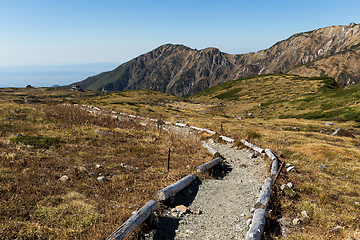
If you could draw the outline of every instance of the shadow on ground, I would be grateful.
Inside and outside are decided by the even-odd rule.
[[[202,184],[201,180],[198,178],[187,187],[178,193],[172,198],[168,200],[161,203],[161,211],[156,217],[151,227],[153,229],[150,234],[151,237],[144,239],[163,240],[170,240],[175,238],[176,234],[175,230],[178,230],[179,223],[182,218],[179,214],[175,212],[171,212],[171,209],[176,206],[181,205],[188,207],[192,204],[199,190],[199,186]],[[233,169],[228,165],[222,163],[209,170],[209,174],[216,179],[220,180],[228,174]],[[189,214],[194,214],[192,213],[186,213]]]

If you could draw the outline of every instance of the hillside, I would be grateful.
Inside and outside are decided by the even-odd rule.
[[[209,48],[198,50],[181,45],[166,44],[133,59],[121,65],[112,71],[101,73],[77,83],[84,89],[99,90],[112,90],[150,89],[164,92],[179,96],[187,96],[221,83],[240,78],[262,74],[277,73],[288,73],[303,76],[331,76],[343,85],[349,85],[360,82],[360,71],[358,66],[360,46],[360,25],[352,23],[347,26],[335,26],[317,29],[313,31],[296,34],[283,41],[278,42],[268,49],[253,53],[233,55],[225,53],[215,48]]]

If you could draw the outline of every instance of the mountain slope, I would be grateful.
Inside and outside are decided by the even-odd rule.
[[[342,84],[347,85],[360,82],[360,73],[358,68],[360,45],[360,25],[352,23],[347,26],[336,26],[323,28],[309,32],[296,34],[285,40],[278,42],[268,49],[253,53],[234,55],[224,53],[215,48],[208,48],[201,50],[197,50],[181,45],[166,44],[121,65],[113,71],[102,73],[78,83],[82,88],[96,90],[113,90],[151,89],[173,94],[179,96],[187,96],[223,82],[254,75],[274,73],[289,73],[304,76],[321,76],[325,75],[332,76]],[[321,62],[325,66],[309,69],[308,65],[320,66]],[[336,69],[330,66],[337,65],[341,66]]]

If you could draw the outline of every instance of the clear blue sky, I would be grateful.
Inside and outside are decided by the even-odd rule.
[[[202,49],[208,47],[216,47],[227,53],[240,53],[255,52],[269,47],[275,43],[297,33],[334,25],[347,25],[351,22],[360,23],[360,0],[354,0],[330,0],[274,1],[265,0],[259,1],[226,0],[222,1],[200,0],[167,1],[157,0],[150,1],[138,0],[125,1],[119,0],[63,0],[59,1],[45,0],[0,0],[0,67],[19,66],[38,66],[106,62],[120,64],[166,43],[183,44],[192,48]]]

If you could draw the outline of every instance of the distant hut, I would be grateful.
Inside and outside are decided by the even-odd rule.
[[[69,90],[76,91],[82,91],[81,87],[79,86],[81,85],[73,85],[71,89]]]

